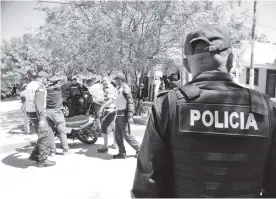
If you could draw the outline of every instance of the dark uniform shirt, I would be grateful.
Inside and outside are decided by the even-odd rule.
[[[175,125],[177,123],[170,122],[170,116],[169,97],[168,92],[160,93],[152,108],[152,113],[148,121],[144,137],[138,158],[136,172],[132,192],[132,197],[142,198],[165,197],[175,197],[171,187],[175,186],[172,176],[173,176],[171,166],[172,149],[169,141],[172,127],[171,125]],[[261,174],[264,182],[263,187],[265,191],[264,196],[269,197],[276,197],[276,118],[276,103],[268,100],[269,104],[268,109],[268,115],[269,127],[272,133],[268,154],[265,154],[266,160],[266,166],[264,174]],[[196,77],[191,83],[196,85],[201,89],[221,91],[222,92],[236,88],[229,75],[221,72],[205,72]],[[195,185],[190,183],[188,186],[195,187],[190,189],[196,190]],[[247,92],[247,90],[242,88],[237,92]],[[256,108],[260,111],[263,111],[261,106]],[[191,173],[193,178],[197,173]],[[227,101],[227,99],[221,99],[223,103],[223,100]],[[189,163],[189,159],[185,161]],[[268,134],[266,131],[264,134]]]
[[[72,82],[70,86],[70,93],[71,97],[78,100],[79,98],[83,96],[83,90],[81,85],[77,82]]]

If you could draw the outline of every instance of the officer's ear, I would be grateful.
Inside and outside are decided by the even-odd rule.
[[[188,61],[188,59],[187,58],[183,58],[183,64],[186,70],[190,73],[191,73],[190,67]]]
[[[233,66],[233,54],[231,51],[230,54],[229,53],[228,58],[226,63],[227,71],[230,72]]]

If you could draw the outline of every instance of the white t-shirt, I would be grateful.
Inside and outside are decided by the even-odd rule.
[[[92,95],[93,99],[96,103],[102,103],[100,104],[104,103],[104,96],[103,85],[100,83],[99,83],[92,85],[89,89],[89,93]]]

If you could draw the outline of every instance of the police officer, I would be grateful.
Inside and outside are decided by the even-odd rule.
[[[47,73],[41,70],[33,79],[26,87],[26,110],[28,117],[30,121],[33,125],[35,130],[38,135],[38,140],[36,145],[29,159],[38,163],[39,167],[43,167],[52,166],[56,163],[47,159],[49,154],[48,135],[48,127],[46,119],[46,98],[47,92],[45,86],[44,86],[47,82]]]
[[[82,96],[83,98],[83,91],[82,87],[77,81],[77,77],[75,76],[72,77],[72,82],[70,86],[70,93],[71,103],[72,113],[75,114],[77,106],[79,106],[83,101]]]
[[[186,38],[184,51],[187,59],[183,60],[185,67],[193,76],[193,80],[184,86],[159,95],[152,108],[152,113],[148,122],[145,134],[138,158],[132,193],[132,197],[143,197],[147,198],[160,197],[187,197],[191,198],[198,197],[260,197],[260,191],[264,190],[263,195],[267,197],[276,197],[276,111],[276,105],[266,95],[254,90],[244,88],[234,83],[229,74],[233,59],[230,36],[226,27],[219,25],[210,25],[190,33]]]
[[[56,152],[55,137],[55,133],[57,133],[58,136],[60,140],[61,146],[63,150],[63,155],[67,155],[71,153],[69,149],[67,138],[66,133],[67,135],[67,131],[65,119],[62,109],[63,109],[62,100],[62,88],[61,90],[62,85],[61,78],[55,77],[50,78],[50,83],[47,87],[47,98],[46,96],[47,104],[46,102],[47,121],[50,128],[49,127],[50,132],[49,134],[50,152],[50,156],[53,157],[55,156]],[[57,130],[57,132],[55,132],[54,133],[55,126]]]

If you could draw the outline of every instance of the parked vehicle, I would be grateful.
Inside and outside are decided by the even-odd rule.
[[[95,119],[91,116],[87,116],[81,115],[79,116],[72,117],[70,118],[66,118],[66,125],[67,127],[70,131],[71,132],[67,134],[67,138],[70,139],[75,140],[77,139],[86,144],[93,144],[97,141],[98,137],[98,134],[96,130],[93,130],[93,126],[95,125]],[[55,136],[57,136],[57,130],[55,127],[54,132],[55,132]]]

